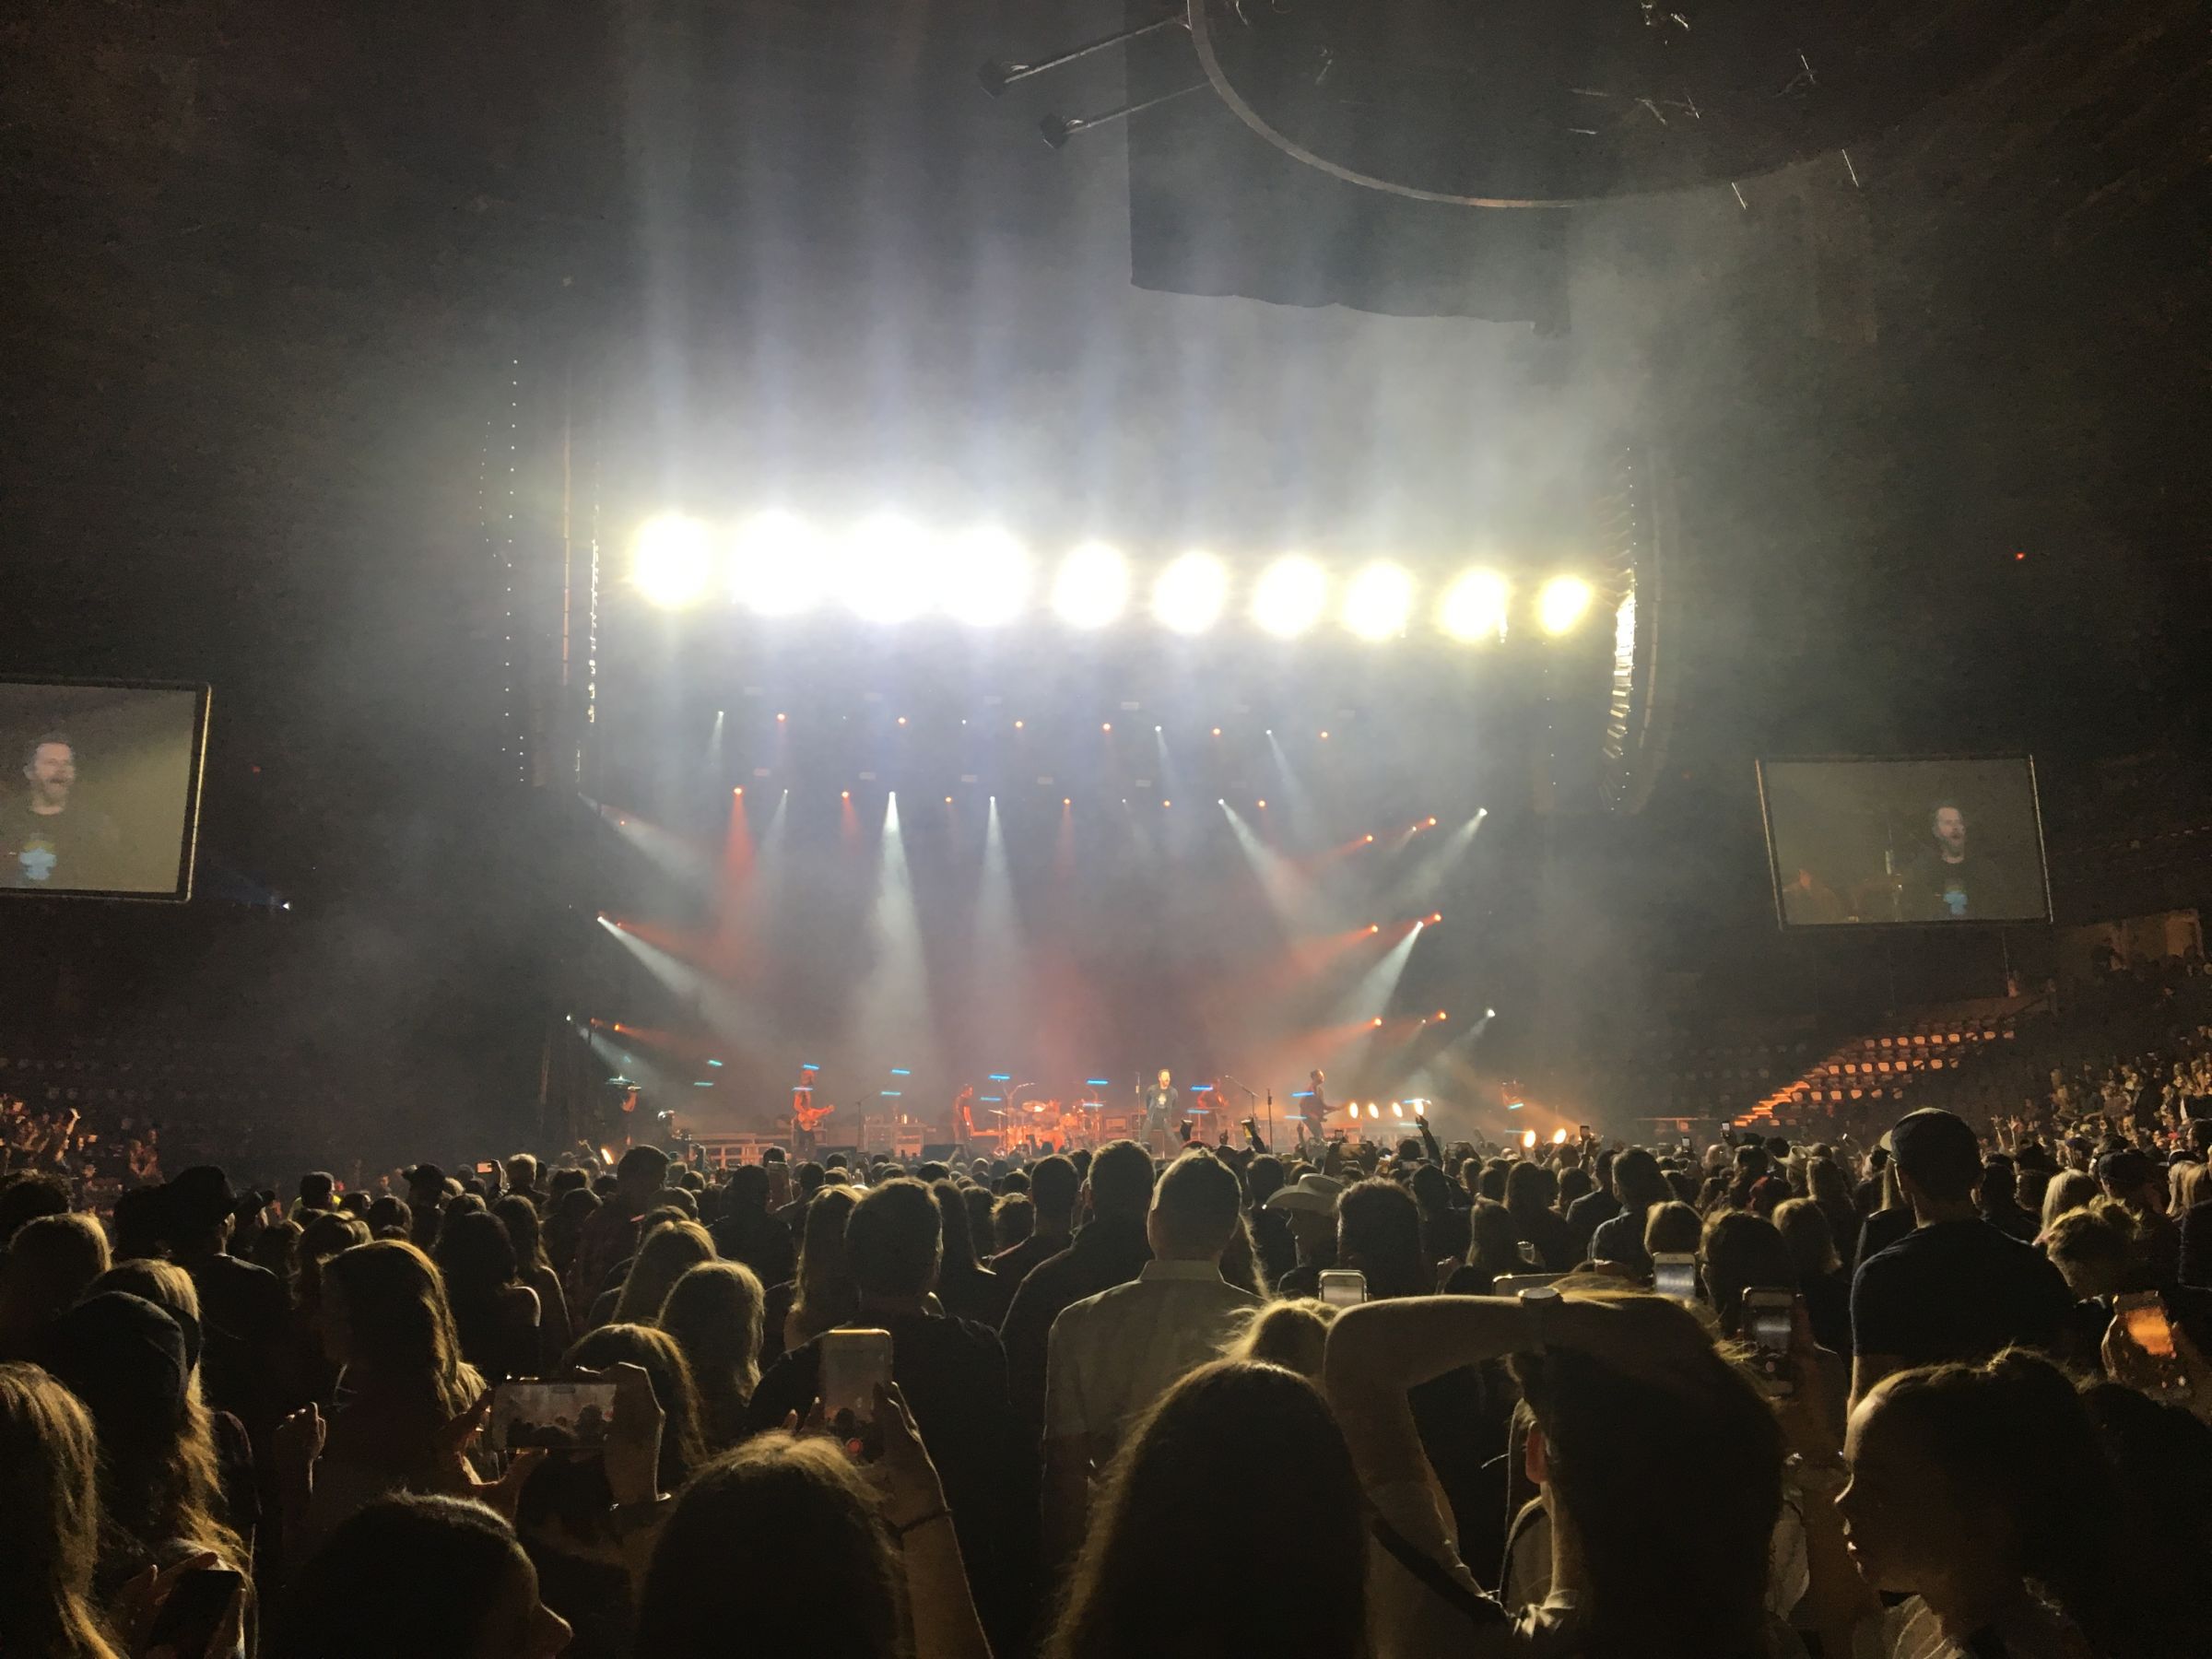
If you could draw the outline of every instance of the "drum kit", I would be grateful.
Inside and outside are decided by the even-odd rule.
[[[991,1125],[978,1125],[976,1139],[990,1142],[1000,1154],[1021,1150],[1034,1155],[1091,1147],[1135,1134],[1140,1114],[1132,1109],[1109,1110],[1100,1100],[1085,1099],[1065,1101],[1056,1098],[1023,1098],[1029,1085],[1011,1091],[1005,1105],[990,1108]]]

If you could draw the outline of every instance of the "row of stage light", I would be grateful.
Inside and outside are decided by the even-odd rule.
[[[788,514],[770,512],[725,534],[697,519],[668,513],[645,522],[632,546],[631,580],[648,602],[674,611],[724,597],[764,618],[794,617],[834,604],[864,621],[889,626],[935,617],[977,629],[1007,626],[1030,618],[1041,586],[1036,561],[1017,538],[995,529],[937,536],[900,520],[878,518],[835,535]],[[1183,637],[1204,634],[1240,612],[1265,635],[1286,640],[1306,635],[1332,618],[1354,638],[1378,642],[1403,638],[1424,619],[1446,639],[1467,643],[1503,640],[1517,610],[1513,582],[1493,569],[1469,569],[1427,595],[1414,572],[1390,560],[1376,560],[1343,576],[1306,555],[1286,555],[1263,567],[1241,595],[1229,562],[1194,549],[1169,560],[1150,576],[1149,614],[1160,627]],[[1063,557],[1041,596],[1052,616],[1072,629],[1089,631],[1112,626],[1131,611],[1137,580],[1130,560],[1112,547],[1094,541]],[[1540,582],[1521,613],[1544,634],[1561,638],[1580,629],[1599,595],[1591,582],[1564,572]]]

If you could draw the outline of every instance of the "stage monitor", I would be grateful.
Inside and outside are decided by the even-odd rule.
[[[1779,920],[1785,928],[1898,924],[2014,923],[2048,921],[2051,910],[2032,759],[2012,757],[1913,759],[1769,759],[1759,764],[1759,779]]]
[[[208,699],[207,688],[145,683],[42,682],[0,679],[0,893],[182,901],[190,896]]]

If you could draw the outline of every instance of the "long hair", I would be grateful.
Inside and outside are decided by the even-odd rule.
[[[754,1439],[702,1468],[683,1491],[657,1539],[639,1599],[635,1652],[660,1659],[715,1659],[733,1651],[733,1618],[740,1622],[746,1650],[765,1654],[806,1654],[810,1659],[898,1659],[901,1647],[900,1571],[872,1493],[859,1472],[837,1446],[821,1439],[795,1440],[779,1433]]]
[[[611,1324],[595,1329],[572,1345],[563,1361],[564,1368],[578,1367],[595,1370],[624,1362],[638,1364],[649,1374],[655,1398],[665,1412],[659,1470],[661,1489],[675,1492],[693,1469],[706,1461],[707,1452],[701,1431],[699,1391],[683,1350],[672,1335],[653,1326],[632,1324]]]
[[[0,1364],[0,1465],[9,1472],[5,1503],[0,1503],[0,1607],[6,1610],[9,1652],[54,1659],[118,1659],[100,1628],[90,1598],[99,1554],[98,1445],[90,1418],[67,1389],[33,1365]]]
[[[858,1292],[850,1270],[844,1238],[846,1225],[859,1200],[845,1189],[824,1187],[809,1203],[806,1211],[792,1318],[804,1341],[852,1317],[858,1308]],[[785,1340],[783,1332],[771,1335],[780,1343]]]
[[[2135,1570],[2128,1552],[2129,1508],[2093,1418],[2065,1372],[2038,1354],[2011,1347],[1983,1365],[1946,1364],[1896,1373],[1883,1383],[1878,1412],[1901,1414],[1930,1472],[2008,1523],[2015,1565],[2022,1580],[2077,1625],[2096,1652],[2111,1659],[2145,1651],[2136,1613]]]
[[[1785,1289],[1794,1293],[1799,1288],[1797,1262],[1774,1224],[1747,1210],[1725,1209],[1714,1212],[1704,1224],[1700,1247],[1700,1275],[1723,1334],[1733,1338],[1740,1334],[1744,1324],[1744,1293],[1750,1288]]]
[[[673,1284],[690,1267],[717,1258],[711,1234],[695,1220],[678,1219],[662,1222],[641,1240],[611,1315],[610,1323],[648,1324],[656,1319]]]
[[[462,1352],[470,1363],[491,1374],[504,1371],[502,1317],[501,1305],[503,1295],[515,1284],[518,1268],[516,1255],[503,1222],[486,1210],[449,1216],[436,1242],[433,1257],[444,1284]]]
[[[484,1390],[480,1374],[465,1360],[441,1276],[430,1258],[409,1241],[381,1239],[340,1252],[324,1265],[324,1291],[335,1288],[341,1297],[350,1335],[350,1365],[418,1393],[421,1403],[446,1421],[471,1406]]]
[[[1277,1366],[1224,1359],[1199,1368],[1176,1383],[1140,1421],[1112,1464],[1046,1652],[1047,1659],[1125,1659],[1134,1654],[1174,1653],[1181,1659],[1222,1659],[1248,1653],[1300,1654],[1300,1659],[1357,1659],[1364,1651],[1366,1550],[1360,1490],[1349,1452],[1327,1406],[1311,1382]],[[1210,1577],[1189,1569],[1248,1529],[1254,1515],[1301,1545],[1300,1583],[1295,1595],[1228,1594]]]
[[[1580,1610],[1583,1653],[1592,1659],[1743,1659],[1765,1653],[1765,1597],[1771,1535],[1782,1507],[1784,1445],[1779,1422],[1754,1382],[1714,1349],[1667,1383],[1626,1374],[1583,1352],[1555,1347],[1543,1355],[1516,1355],[1510,1365],[1545,1441],[1555,1523],[1573,1528],[1589,1575],[1590,1594]],[[1635,1308],[1637,1317],[1699,1331],[1695,1314],[1665,1299],[1641,1293],[1589,1292]]]
[[[982,1267],[974,1243],[971,1215],[960,1188],[947,1178],[932,1183],[931,1192],[940,1213],[942,1251],[941,1273],[971,1272]]]
[[[2101,1194],[2101,1186],[2094,1176],[2084,1171],[2069,1170],[2058,1173],[2047,1185],[2041,1215],[2041,1230],[2046,1233],[2058,1218],[2069,1211],[2088,1205]]]
[[[691,1266],[672,1287],[658,1315],[658,1327],[672,1337],[683,1352],[699,1392],[705,1440],[717,1451],[725,1450],[746,1436],[746,1408],[759,1379],[759,1357],[763,1331],[764,1289],[751,1269],[740,1262],[716,1261]]]
[[[1519,1253],[1519,1230],[1512,1215],[1500,1202],[1486,1197],[1477,1199],[1470,1212],[1470,1241],[1465,1265],[1494,1278],[1523,1273],[1526,1267]]]
[[[491,1209],[507,1229],[520,1273],[525,1275],[537,1270],[549,1270],[551,1265],[544,1248],[541,1218],[536,1206],[531,1200],[512,1193],[498,1201]]]

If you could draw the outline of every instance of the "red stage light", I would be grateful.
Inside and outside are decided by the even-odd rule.
[[[848,801],[852,798],[850,790],[841,792],[841,798]]]
[[[734,794],[742,796],[744,793],[743,787],[739,786],[734,789]]]
[[[1432,924],[1441,923],[1441,912],[1434,912],[1426,920]]]

